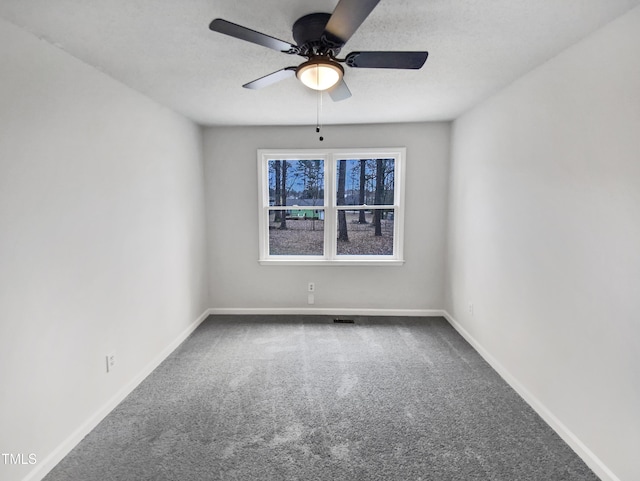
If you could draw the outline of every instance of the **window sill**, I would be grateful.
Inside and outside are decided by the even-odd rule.
[[[260,265],[269,266],[353,266],[402,266],[405,262],[404,260],[392,259],[382,259],[378,260],[372,259],[348,259],[338,260],[316,259],[262,259],[258,261]]]

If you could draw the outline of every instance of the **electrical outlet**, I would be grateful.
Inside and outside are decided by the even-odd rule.
[[[310,293],[308,295],[308,304],[310,305],[314,304],[314,294]]]
[[[116,360],[115,352],[114,354],[113,352],[106,355],[106,372],[109,373],[115,368]]]
[[[468,306],[468,310],[470,315],[473,317],[474,313],[474,304],[472,303],[471,302]]]
[[[315,283],[313,282],[309,282],[308,285],[308,292],[315,292]]]

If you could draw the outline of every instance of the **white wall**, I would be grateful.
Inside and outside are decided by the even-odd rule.
[[[443,302],[445,212],[450,134],[450,124],[412,124],[345,126],[333,126],[323,128],[324,143],[319,141],[314,127],[274,127],[210,128],[205,131],[205,167],[208,214],[210,293],[213,308],[246,309],[307,309],[307,281],[316,282],[315,309],[441,309]],[[258,264],[258,215],[256,150],[260,148],[309,148],[318,147],[407,147],[406,174],[405,252],[406,264],[400,267],[348,266],[315,267],[299,266],[262,266]]]
[[[86,422],[92,422],[107,402],[124,389],[204,312],[207,306],[202,149],[201,131],[197,126],[42,41],[0,20],[0,277],[0,452],[36,454],[37,465],[12,466],[0,461],[0,478],[7,481],[21,479],[50,462]],[[115,350],[118,364],[114,373],[105,374],[105,354]]]
[[[447,310],[478,345],[505,369],[560,426],[577,437],[577,447],[594,456],[589,462],[604,479],[640,480],[640,321],[640,110],[640,8],[635,9],[524,77],[456,121],[453,129],[448,250]],[[467,307],[474,303],[473,316]]]

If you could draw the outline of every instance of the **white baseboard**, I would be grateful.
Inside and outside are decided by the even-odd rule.
[[[210,315],[210,309],[208,309],[184,330],[154,358],[132,379],[80,426],[52,452],[36,465],[33,469],[22,481],[35,481],[40,480],[50,471],[93,429],[122,401],[152,372]]]
[[[577,454],[602,481],[621,481],[618,477],[570,430],[538,399],[473,337],[444,309],[443,315],[452,326],[484,359],[537,413]]]
[[[322,308],[304,307],[300,308],[294,307],[292,308],[214,308],[209,310],[209,313],[215,315],[330,315],[353,316],[396,316],[419,317],[444,317],[446,311],[435,309],[368,309],[346,308]]]

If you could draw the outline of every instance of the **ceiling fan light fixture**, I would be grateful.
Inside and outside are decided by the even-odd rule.
[[[340,64],[328,58],[322,57],[316,57],[300,65],[296,71],[296,75],[304,85],[312,89],[322,91],[330,89],[342,79],[344,71]]]

